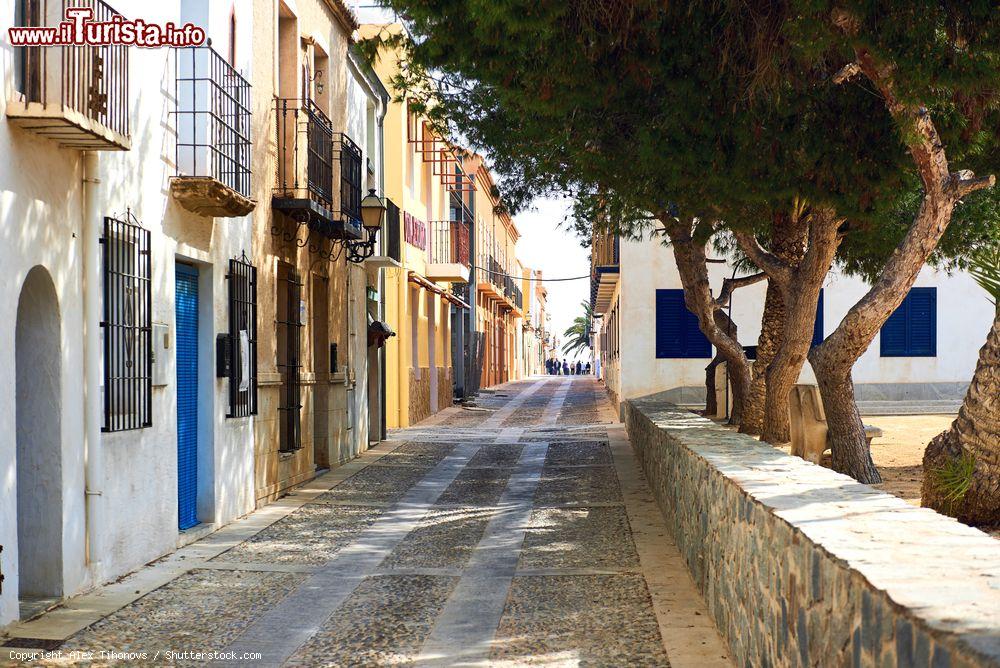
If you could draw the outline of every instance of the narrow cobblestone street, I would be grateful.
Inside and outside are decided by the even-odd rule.
[[[13,630],[24,638],[51,639],[48,649],[147,653],[145,660],[120,662],[155,665],[203,663],[165,652],[222,652],[260,656],[256,661],[234,660],[231,665],[293,666],[418,665],[512,665],[695,666],[728,665],[727,653],[663,525],[601,386],[589,376],[537,378],[505,385],[483,395],[478,409],[449,408],[412,429],[394,432],[386,442],[274,504],[110,586],[79,598]],[[115,664],[96,655],[91,665]]]

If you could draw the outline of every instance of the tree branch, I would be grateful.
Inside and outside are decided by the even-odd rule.
[[[790,281],[792,268],[785,262],[762,247],[753,234],[739,230],[732,230],[733,235],[744,254],[767,274],[771,278],[781,283],[786,283]]]
[[[995,176],[991,174],[983,177],[975,177],[971,171],[967,170],[962,170],[951,175],[950,188],[953,192],[956,199],[978,190],[993,187],[996,181]]]
[[[755,284],[764,280],[767,278],[767,274],[763,272],[759,272],[748,276],[724,279],[722,287],[719,295],[714,301],[714,305],[716,309],[721,309],[728,306],[732,293],[737,289]]]

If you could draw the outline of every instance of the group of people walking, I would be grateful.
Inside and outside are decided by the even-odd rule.
[[[554,358],[545,360],[546,372],[550,375],[582,375],[591,373],[591,362],[585,364],[578,360],[574,364],[564,359],[560,360]]]

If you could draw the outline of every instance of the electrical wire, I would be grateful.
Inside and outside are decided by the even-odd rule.
[[[554,278],[541,278],[541,279],[532,277],[527,279],[526,280],[537,282],[556,282],[589,279],[593,278],[590,274],[586,275],[574,277]],[[523,277],[519,278],[502,272],[497,272],[480,267],[475,267],[475,271],[479,271],[515,280],[525,280]]]

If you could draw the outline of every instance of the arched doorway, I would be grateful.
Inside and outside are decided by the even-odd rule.
[[[44,267],[36,266],[28,274],[22,287],[18,303],[15,339],[16,395],[16,471],[18,534],[18,579],[22,618],[27,617],[49,600],[61,597],[63,592],[61,418],[61,355],[59,306],[53,282]]]

